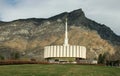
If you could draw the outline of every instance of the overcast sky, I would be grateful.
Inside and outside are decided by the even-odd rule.
[[[18,19],[29,18],[35,17],[38,18],[47,18],[58,14],[64,12],[69,12],[77,9],[82,8],[85,13],[87,17],[93,20],[94,20],[99,23],[104,24],[110,27],[116,34],[120,35],[120,4],[120,0],[0,0],[0,20],[3,21],[10,21]]]

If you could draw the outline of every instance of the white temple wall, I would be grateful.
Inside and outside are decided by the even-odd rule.
[[[73,45],[75,46],[46,46],[44,49],[44,58],[57,57],[73,57],[82,58],[86,58],[86,48],[82,46],[77,46]]]

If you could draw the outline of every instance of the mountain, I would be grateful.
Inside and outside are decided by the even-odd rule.
[[[83,9],[79,9],[71,12],[65,12],[55,16],[48,18],[36,18],[22,19],[16,20],[9,22],[0,22],[0,56],[4,57],[6,59],[11,59],[13,55],[16,56],[16,54],[20,56],[20,59],[29,59],[44,60],[43,58],[44,46],[51,45],[63,45],[64,37],[64,32],[65,20],[67,17],[68,21],[69,43],[71,45],[81,45],[86,46],[87,50],[87,59],[92,59],[97,58],[99,54],[109,53],[110,57],[112,57],[108,59],[120,59],[119,52],[120,54],[120,36],[117,36],[110,28],[103,24],[100,24],[94,21],[87,18],[82,10]]]

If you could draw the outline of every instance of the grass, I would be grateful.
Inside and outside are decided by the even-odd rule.
[[[64,65],[48,64],[26,64],[24,65],[4,65],[0,66],[0,76],[120,76],[120,68],[114,67],[99,66],[89,65]]]

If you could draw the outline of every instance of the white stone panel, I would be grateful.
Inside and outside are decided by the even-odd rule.
[[[68,45],[66,50],[67,54],[66,57],[69,57],[69,52],[70,54],[69,50],[69,46]]]
[[[54,49],[54,57],[58,56],[56,54],[56,52],[57,50],[55,45],[53,49]]]
[[[49,58],[50,56],[50,47],[48,45],[48,51],[47,49],[48,55]]]
[[[57,52],[56,50],[57,57],[61,57],[59,55],[60,51],[60,47],[59,49],[60,46],[57,46]]]
[[[84,50],[82,46],[81,48],[82,52],[81,50],[81,56],[83,57]]]
[[[46,58],[47,56],[48,58],[49,53],[48,52],[48,47],[47,46],[45,51],[47,54]]]
[[[44,58],[46,58],[46,50],[45,52],[46,48],[45,46],[44,49]]]
[[[77,46],[77,53],[76,57],[79,57],[79,46]]]
[[[45,58],[49,57],[47,55],[47,47],[43,48],[45,49],[44,54]]]
[[[63,46],[60,46],[60,57],[62,57],[63,53]]]
[[[73,55],[72,50],[72,46],[70,46],[70,57],[73,57],[72,53]]]
[[[73,57],[76,57],[76,46],[73,46]]]
[[[51,57],[51,47],[49,47],[49,57]]]
[[[81,45],[80,48],[80,58],[82,54],[81,53]]]
[[[84,47],[83,46],[84,50],[84,56],[82,57],[86,58],[86,48]]]
[[[50,51],[50,57],[53,57],[53,50],[54,50],[53,46],[49,47],[51,48]]]
[[[53,50],[53,57],[55,57],[54,54],[54,45],[51,50]]]
[[[67,56],[66,55],[66,46],[64,46],[63,49],[63,57]]]

